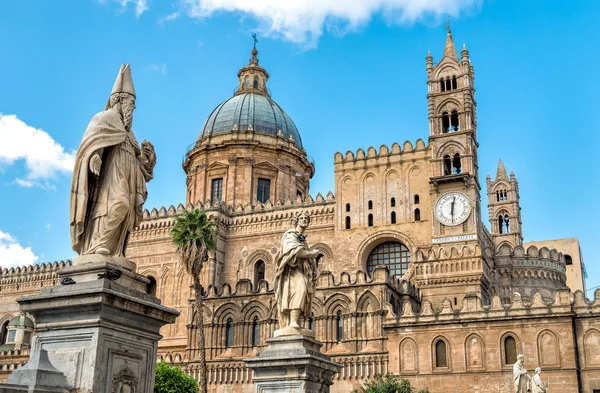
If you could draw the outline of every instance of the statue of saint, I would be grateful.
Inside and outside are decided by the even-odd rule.
[[[547,383],[542,380],[541,375],[541,368],[539,367],[535,369],[534,377],[533,375],[531,383],[531,388],[532,393],[546,393],[547,391]]]
[[[521,353],[517,357],[517,361],[513,367],[513,377],[514,381],[515,393],[527,393],[528,391],[529,380],[530,378],[524,366],[524,357]]]
[[[310,222],[310,216],[306,213],[297,213],[293,220],[293,228],[286,231],[283,235],[281,241],[281,247],[276,256],[277,269],[275,277],[275,295],[278,308],[280,328],[282,331],[291,328],[300,331],[300,318],[302,314],[306,320],[311,314],[312,301],[315,292],[316,282],[318,276],[317,261],[324,255],[315,249],[309,249],[304,233]],[[294,333],[281,333],[285,335]]]
[[[70,205],[70,223],[72,247],[79,255],[99,254],[123,257],[128,235],[139,223],[142,217],[143,205],[147,197],[146,182],[152,179],[156,158],[153,145],[145,140],[139,145],[131,129],[136,97],[129,65],[122,64],[105,109],[93,117],[84,134],[77,153],[72,182]]]

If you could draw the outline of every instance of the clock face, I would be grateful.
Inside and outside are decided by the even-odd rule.
[[[469,217],[471,209],[471,203],[468,197],[459,192],[451,192],[445,194],[436,202],[435,209],[435,216],[439,222],[447,226],[455,226],[461,224]]]

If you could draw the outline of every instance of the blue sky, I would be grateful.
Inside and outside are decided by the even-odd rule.
[[[311,194],[333,190],[333,153],[428,138],[425,58],[428,48],[439,62],[445,41],[444,23],[449,15],[457,48],[466,42],[475,71],[477,93],[480,182],[485,185],[485,174],[495,175],[499,157],[518,176],[525,241],[579,236],[588,272],[588,289],[600,285],[600,268],[593,248],[598,236],[599,153],[597,77],[600,1],[547,2],[452,0],[355,0],[350,5],[330,0],[289,1],[193,0],[86,0],[42,1],[21,0],[0,2],[0,246],[0,265],[8,266],[19,261],[48,261],[72,258],[68,226],[71,157],[91,116],[103,109],[121,62],[131,63],[138,97],[134,125],[137,137],[153,141],[159,158],[146,207],[176,204],[184,200],[185,184],[181,163],[186,146],[194,142],[210,110],[232,94],[238,69],[247,63],[252,43],[250,32],[259,32],[259,60],[272,76],[268,83],[274,98],[291,116],[300,130],[305,148],[316,162],[317,172],[311,184]]]

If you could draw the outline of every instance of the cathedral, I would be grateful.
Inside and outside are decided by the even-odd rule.
[[[249,64],[238,71],[238,86],[232,97],[219,104],[209,115],[195,143],[185,152],[186,193],[185,204],[146,210],[143,222],[130,236],[126,254],[150,282],[147,291],[181,313],[175,324],[163,326],[158,359],[181,366],[191,377],[198,378],[198,332],[190,277],[183,270],[169,235],[176,216],[186,209],[203,208],[216,224],[217,245],[202,273],[209,392],[253,393],[252,374],[242,359],[257,356],[279,325],[273,290],[275,256],[282,235],[297,212],[309,213],[308,242],[325,256],[318,261],[320,273],[311,314],[304,316],[304,323],[323,344],[322,350],[343,367],[334,378],[332,393],[352,392],[374,375],[390,373],[410,380],[417,388],[429,388],[431,393],[468,391],[486,393],[512,391],[512,365],[522,353],[528,370],[541,367],[553,393],[600,393],[600,290],[590,300],[585,297],[584,264],[577,238],[524,243],[518,179],[500,160],[495,177],[487,176],[484,184],[479,182],[477,112],[474,69],[465,46],[458,54],[449,28],[443,54],[438,63],[427,53],[426,62],[429,133],[427,139],[334,154],[334,192],[312,196],[308,191],[315,169],[293,120],[271,97],[267,84],[270,74],[259,64],[258,51],[253,48]],[[71,262],[60,262],[5,270],[0,273],[0,380],[27,360],[34,320],[20,313],[15,299],[56,283],[57,270]],[[489,224],[482,221],[482,192],[487,201]]]

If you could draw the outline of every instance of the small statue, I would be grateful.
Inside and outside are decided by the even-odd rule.
[[[529,380],[530,378],[524,366],[524,355],[519,354],[515,363],[513,367],[513,377],[514,381],[515,393],[527,393],[528,391]]]
[[[541,375],[541,369],[542,368],[538,367],[535,369],[535,373],[531,380],[531,392],[534,393],[546,393],[547,391],[548,384],[542,380]]]
[[[98,254],[123,257],[129,233],[138,225],[142,218],[143,205],[147,198],[146,183],[152,179],[156,158],[153,145],[147,141],[143,141],[140,147],[131,129],[136,96],[129,65],[122,64],[105,109],[93,117],[84,134],[77,153],[72,183],[70,220],[72,247],[79,255]]]
[[[312,302],[314,295],[318,274],[317,261],[324,255],[315,249],[309,249],[304,233],[310,222],[310,216],[306,213],[297,213],[292,222],[294,227],[283,234],[281,241],[281,247],[276,256],[277,269],[275,277],[275,295],[278,307],[281,335],[301,333],[300,318],[303,314],[305,320],[311,314]],[[289,328],[297,331],[290,332]]]

